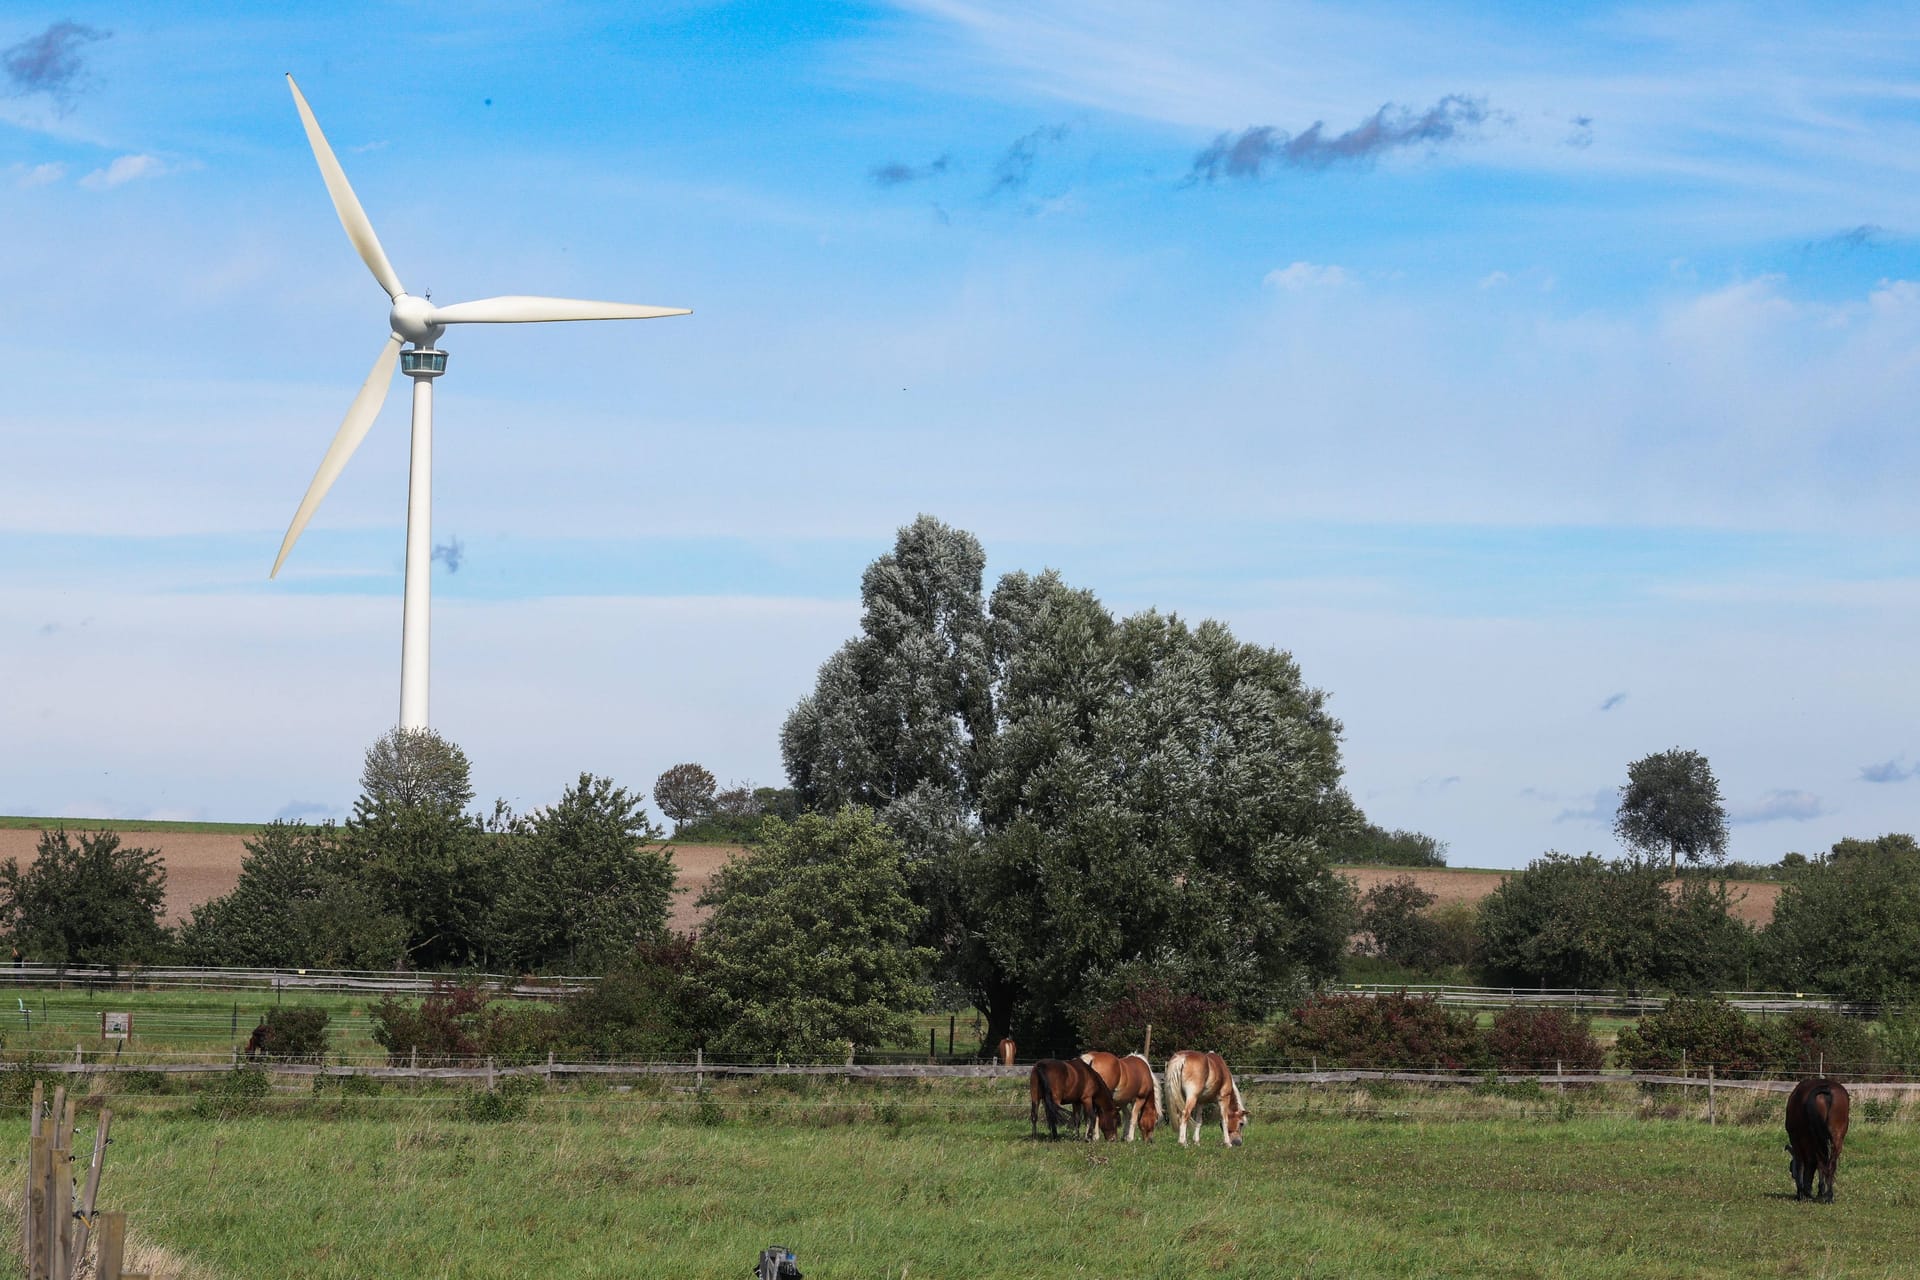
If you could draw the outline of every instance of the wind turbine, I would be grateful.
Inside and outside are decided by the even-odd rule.
[[[650,318],[689,314],[689,309],[531,296],[501,296],[441,307],[405,291],[309,105],[289,73],[289,87],[336,212],[354,248],[391,300],[388,338],[331,443],[290,524],[269,577],[276,575],[317,507],[371,427],[386,398],[395,365],[414,380],[403,614],[400,727],[422,729],[427,726],[431,519],[430,515],[432,380],[445,372],[447,355],[433,346],[449,324],[508,323]]]

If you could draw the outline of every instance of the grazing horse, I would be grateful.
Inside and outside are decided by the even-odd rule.
[[[1790,1173],[1796,1185],[1795,1200],[1810,1198],[1820,1202],[1832,1203],[1838,1162],[1848,1126],[1850,1099],[1846,1086],[1829,1078],[1821,1077],[1799,1081],[1788,1098],[1785,1121],[1790,1157]],[[1816,1195],[1816,1174],[1820,1184]]]
[[[265,1054],[268,1034],[268,1027],[263,1019],[253,1030],[246,1044],[244,1051],[249,1060]]]
[[[1079,1060],[1044,1059],[1035,1063],[1030,1072],[1030,1127],[1037,1138],[1037,1117],[1043,1105],[1049,1124],[1050,1138],[1058,1139],[1058,1126],[1066,1118],[1061,1108],[1067,1104],[1088,1108],[1091,1113],[1088,1135],[1090,1139],[1096,1125],[1102,1136],[1109,1139],[1115,1137],[1118,1126],[1118,1111],[1112,1091],[1096,1071]]]
[[[995,1045],[993,1055],[1001,1065],[1009,1067],[1014,1066],[1016,1051],[1016,1045],[1014,1039],[1009,1036],[1003,1038]]]
[[[1150,1141],[1159,1118],[1158,1100],[1159,1084],[1147,1059],[1138,1053],[1123,1057],[1104,1051],[1093,1051],[1080,1055],[1080,1060],[1093,1069],[1111,1089],[1116,1103],[1123,1105],[1131,1103],[1126,1139],[1133,1142],[1137,1134]]]
[[[1224,1059],[1216,1052],[1180,1051],[1170,1057],[1164,1075],[1167,1098],[1167,1112],[1177,1123],[1180,1145],[1186,1145],[1189,1121],[1197,1144],[1204,1105],[1210,1101],[1219,1107],[1224,1140],[1227,1145],[1236,1147],[1242,1144],[1244,1128],[1250,1118],[1239,1090]]]

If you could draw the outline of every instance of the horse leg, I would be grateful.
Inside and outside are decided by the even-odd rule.
[[[1125,1137],[1126,1142],[1132,1142],[1136,1140],[1138,1122],[1141,1109],[1144,1104],[1142,1099],[1135,1098],[1130,1109],[1127,1129]]]

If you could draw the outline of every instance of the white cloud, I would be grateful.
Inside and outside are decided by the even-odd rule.
[[[1728,815],[1731,822],[1738,824],[1755,824],[1779,821],[1807,821],[1825,816],[1830,812],[1820,797],[1806,791],[1790,789],[1772,789],[1764,793],[1759,800],[1730,810]]]
[[[1286,267],[1269,272],[1263,279],[1267,286],[1298,292],[1313,288],[1337,288],[1350,283],[1352,278],[1348,272],[1338,265],[1323,265],[1302,261],[1296,261]]]
[[[80,185],[90,190],[103,190],[113,188],[135,180],[156,177],[168,172],[167,166],[159,158],[146,154],[131,154],[118,157],[105,168],[93,171],[80,179]]]
[[[1477,283],[1480,289],[1491,289],[1508,283],[1509,277],[1507,273],[1499,270],[1495,270],[1482,277]]]
[[[46,162],[31,167],[19,165],[13,167],[16,187],[24,189],[48,185],[59,181],[67,173],[65,164],[57,162]]]

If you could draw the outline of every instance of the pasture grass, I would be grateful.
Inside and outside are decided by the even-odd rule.
[[[741,1277],[769,1243],[794,1248],[808,1277],[1031,1277],[1040,1275],[1594,1278],[1912,1275],[1920,1134],[1906,1108],[1853,1129],[1834,1206],[1792,1202],[1775,1098],[1725,1099],[1720,1127],[1698,1123],[1696,1101],[1663,1091],[1407,1088],[1253,1090],[1254,1124],[1242,1149],[1223,1149],[1216,1126],[1203,1146],[1030,1141],[1023,1090],[1008,1082],[872,1087],[798,1078],[694,1093],[643,1080],[628,1094],[599,1089],[539,1094],[520,1118],[483,1124],[461,1090],[389,1091],[366,1097],[238,1100],[231,1111],[162,1098],[118,1108],[103,1204],[126,1209],[141,1231],[228,1280],[406,1275],[470,1277]]]
[[[225,1052],[236,1040],[242,1045],[263,1015],[275,1006],[274,992],[254,990],[227,994],[176,990],[107,990],[75,981],[62,988],[0,990],[0,1035],[10,1056],[56,1057],[68,1061],[78,1043],[88,1060],[115,1057],[115,1043],[100,1036],[103,1011],[126,1011],[134,1014],[134,1036],[118,1055],[124,1061],[176,1055]],[[284,1006],[318,1007],[328,1010],[331,1053],[360,1059],[383,1053],[371,1038],[370,1007],[379,997],[362,993],[329,993],[303,990],[282,995]]]

